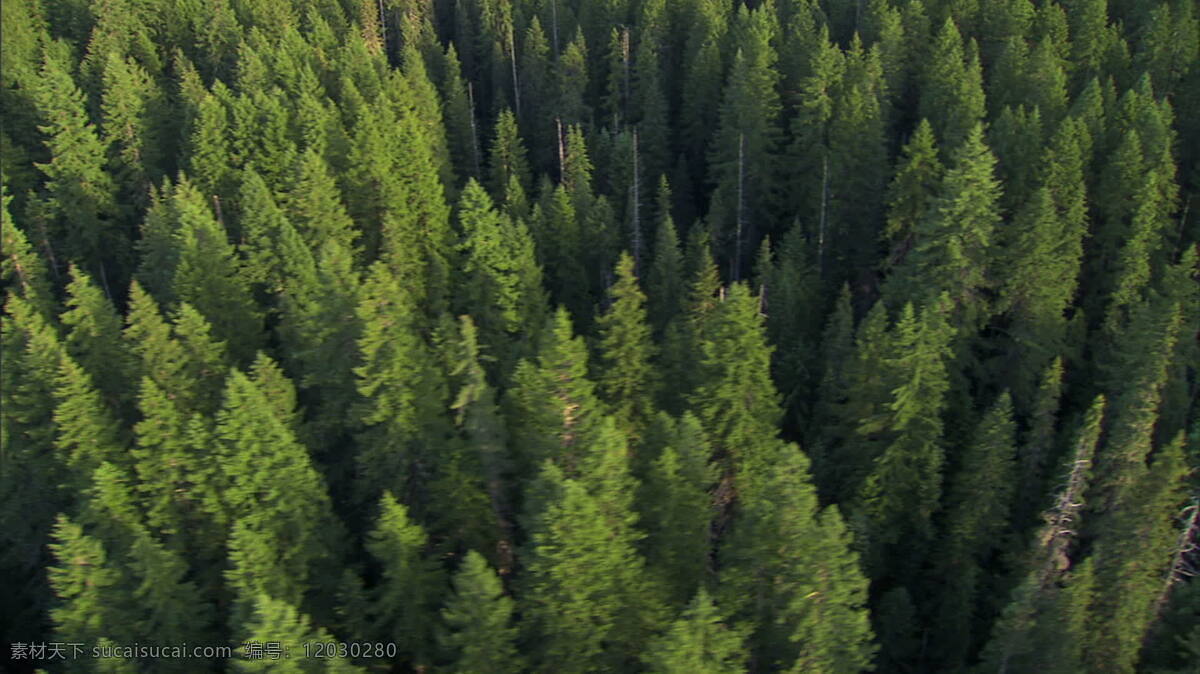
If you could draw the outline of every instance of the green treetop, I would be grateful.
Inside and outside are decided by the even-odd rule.
[[[645,296],[638,286],[633,267],[633,258],[623,252],[616,268],[617,279],[609,292],[611,307],[598,321],[601,355],[598,382],[600,394],[609,404],[619,428],[630,438],[638,438],[653,414],[654,389],[657,385],[656,376],[651,361],[655,354],[645,311]]]
[[[732,627],[727,624],[709,594],[702,587],[677,619],[670,625],[667,632],[652,643],[645,658],[648,670],[657,674],[740,674],[746,671],[745,662],[747,655],[744,643],[747,631],[743,626]]]
[[[447,629],[439,640],[443,649],[448,653],[453,663],[448,670],[459,674],[471,674],[477,672],[515,671],[522,664],[515,645],[518,629],[511,624],[515,606],[513,599],[505,594],[500,580],[481,554],[472,550],[467,553],[453,579],[454,592],[441,611],[441,618]]]

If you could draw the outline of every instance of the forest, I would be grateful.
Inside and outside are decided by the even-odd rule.
[[[21,672],[819,673],[1200,673],[1200,6],[1193,0],[4,0],[0,5],[0,304],[0,669]]]

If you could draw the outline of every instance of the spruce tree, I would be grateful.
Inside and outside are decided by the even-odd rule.
[[[744,644],[747,630],[742,626],[730,627],[724,623],[723,617],[707,592],[702,587],[676,621],[671,624],[667,632],[652,643],[645,658],[648,670],[657,674],[739,674],[745,671],[746,650]]]
[[[727,295],[713,308],[702,340],[697,344],[701,382],[689,399],[689,404],[703,425],[718,455],[725,457],[726,471],[743,476],[742,490],[749,492],[752,480],[764,475],[771,458],[781,412],[778,395],[770,378],[771,348],[767,342],[758,300],[743,282],[730,287]]]
[[[84,271],[73,265],[70,270],[72,279],[68,286],[67,310],[59,318],[69,330],[65,342],[68,352],[91,378],[104,397],[106,405],[119,419],[126,411],[123,404],[131,398],[128,383],[125,378],[130,366],[130,357],[121,341],[122,322],[111,302]]]
[[[597,320],[600,335],[600,350],[598,388],[602,398],[608,403],[619,429],[633,440],[639,438],[654,414],[653,401],[658,380],[651,362],[655,354],[645,310],[646,297],[638,286],[632,256],[623,252],[616,266],[616,281],[609,291],[610,309]]]
[[[372,596],[373,615],[370,628],[374,636],[382,641],[396,643],[400,658],[418,666],[426,664],[432,656],[432,636],[434,612],[442,591],[442,573],[425,555],[427,537],[420,525],[410,519],[407,508],[386,491],[380,501],[376,526],[369,534],[366,546],[382,570],[381,579]]]
[[[775,442],[771,467],[761,467],[753,494],[742,493],[743,506],[722,549],[722,590],[726,605],[737,607],[737,615],[752,620],[758,627],[751,639],[757,661],[766,666],[788,667],[790,671],[856,671],[868,667],[873,654],[872,633],[865,605],[867,582],[859,568],[856,554],[850,548],[850,534],[835,506],[821,511],[809,475],[809,461],[797,446]]]
[[[452,662],[449,671],[463,673],[493,671],[515,671],[522,663],[516,648],[517,628],[511,625],[515,606],[513,599],[504,593],[500,580],[481,554],[472,550],[467,553],[453,579],[454,590],[441,612],[441,618],[447,629],[438,640]]]
[[[644,547],[649,568],[665,579],[676,601],[681,602],[709,583],[709,559],[711,551],[712,495],[719,476],[717,468],[711,461],[711,450],[697,419],[688,412],[677,421],[661,411],[655,418],[641,447],[647,456],[639,459],[645,466],[645,478],[639,500],[647,537]]]

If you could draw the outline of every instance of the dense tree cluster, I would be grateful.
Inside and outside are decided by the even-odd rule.
[[[1184,0],[5,0],[0,48],[1,291],[0,456],[0,633],[8,643],[232,645],[231,659],[77,659],[70,671],[821,672],[1192,672],[1200,656],[1200,386],[1200,8]],[[305,643],[387,644],[387,651],[305,659]],[[251,641],[287,646],[287,661],[250,658]]]

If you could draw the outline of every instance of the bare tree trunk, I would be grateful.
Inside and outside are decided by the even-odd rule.
[[[821,199],[819,222],[818,249],[818,278],[824,280],[824,264],[825,242],[827,207],[828,183],[828,157],[823,150],[822,161],[822,176]]]
[[[515,43],[514,30],[510,21],[508,28],[508,32],[510,52],[510,59],[512,74],[515,113],[517,118],[521,120],[521,100],[517,69]]]
[[[552,42],[555,58],[557,59],[559,52],[558,23],[557,0],[551,0],[552,26]]]
[[[557,148],[559,171],[559,182],[561,183],[564,177],[565,163],[565,153],[563,141],[563,131],[561,118],[556,118],[557,137]]]
[[[639,201],[639,165],[638,130],[634,127],[633,134],[633,167],[631,213],[631,239],[635,276],[640,268],[641,240]]]
[[[735,281],[739,280],[741,264],[742,237],[744,222],[744,199],[745,162],[744,153],[745,145],[744,132],[739,136],[738,159],[738,176],[737,193],[735,239],[733,262],[733,267],[730,280]]]
[[[1196,566],[1200,553],[1200,495],[1184,510],[1184,525],[1169,568],[1163,589],[1155,604],[1154,615],[1160,615],[1170,597],[1172,589],[1186,578],[1200,575],[1200,568]]]
[[[478,137],[478,133],[475,116],[475,105],[473,95],[473,85],[469,80],[467,83],[467,89],[469,109],[469,118],[471,130],[472,154],[475,176],[477,179],[481,178],[480,153]],[[508,186],[504,186],[506,190]]]

